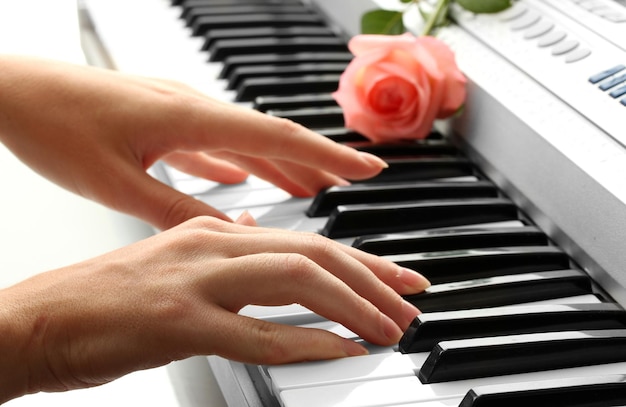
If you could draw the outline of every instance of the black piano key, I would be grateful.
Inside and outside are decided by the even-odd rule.
[[[499,228],[470,228],[464,229],[450,228],[436,229],[400,234],[392,234],[360,236],[354,240],[352,246],[364,251],[378,255],[391,255],[395,254],[433,252],[478,248],[514,246],[539,246],[548,244],[548,238],[543,232],[533,226],[523,226],[521,227]]]
[[[250,78],[243,81],[236,94],[235,100],[241,102],[252,101],[257,97],[267,95],[291,95],[305,93],[326,92],[330,92],[337,89],[340,76],[338,73],[333,75],[307,75],[300,77],[292,77],[288,78],[276,77]]]
[[[205,6],[220,6],[243,5],[251,5],[258,4],[256,5],[277,4],[279,5],[284,4],[302,4],[301,0],[172,0],[182,6],[182,8],[189,8]]]
[[[309,75],[340,74],[345,70],[347,63],[312,63],[310,64],[278,65],[262,65],[244,66],[234,69],[228,80],[227,89],[235,89],[240,85],[242,81],[249,78],[273,76],[287,77]],[[280,109],[289,109],[300,108],[319,107],[314,104],[303,105],[297,106],[292,106],[277,107]],[[333,99],[334,105],[337,106]],[[331,98],[330,94],[326,94]]]
[[[405,300],[413,304],[424,313],[465,310],[489,307],[498,307],[572,296],[592,294],[591,278],[583,272],[579,270],[568,269],[501,276],[433,285],[421,293],[417,294],[404,296]]]
[[[344,126],[344,121],[343,110],[339,107],[327,106],[329,107],[305,108],[290,110],[273,110],[267,111],[267,114],[274,116],[288,119],[300,124],[310,129],[333,128]]]
[[[222,61],[229,56],[240,55],[247,55],[271,53],[282,54],[287,54],[299,52],[342,52],[347,51],[347,46],[343,40],[333,37],[299,37],[283,38],[261,37],[259,38],[235,39],[225,39],[216,41],[209,49],[209,61]]]
[[[222,15],[226,16],[244,14],[250,15],[259,14],[308,14],[312,13],[309,9],[301,5],[282,5],[276,4],[260,5],[239,4],[235,5],[223,6],[211,5],[207,5],[195,7],[184,8],[181,17],[185,20],[187,25],[190,26],[195,22],[197,18],[204,16],[217,16]]]
[[[360,151],[368,152],[382,158],[388,157],[391,158],[412,158],[430,156],[460,156],[460,151],[456,146],[445,140],[431,139],[420,140],[408,142],[379,143],[365,142],[358,142],[346,143],[347,145]]]
[[[225,15],[213,16],[207,15],[197,17],[192,25],[192,34],[195,36],[205,36],[209,30],[214,29],[261,27],[265,26],[280,27],[286,27],[295,25],[312,26],[323,26],[324,22],[320,17],[314,14],[280,14],[261,13],[257,14]]]
[[[425,202],[393,204],[361,205],[343,205],[336,208],[332,213],[320,233],[327,237],[334,238],[349,237],[372,234],[397,232],[484,223],[518,219],[518,211],[516,206],[510,201],[498,198],[489,199],[441,200]]]
[[[474,279],[487,278],[500,275],[564,269],[570,268],[570,260],[567,254],[553,246],[521,246],[514,247],[481,248],[436,252],[401,254],[384,256],[384,258],[397,264],[418,271],[435,284]]]
[[[467,182],[423,182],[415,181],[407,183],[375,184],[356,184],[348,186],[336,186],[320,191],[316,196],[307,210],[307,216],[312,217],[328,216],[334,208],[340,205],[408,201],[465,198],[498,197],[498,189],[491,183],[487,181]]]
[[[339,143],[344,143],[362,141],[367,141],[368,139],[364,136],[352,130],[344,128],[331,128],[327,129],[317,129],[315,131],[329,139]]]
[[[589,331],[571,331],[457,340],[439,342],[421,367],[418,377],[424,384],[483,377],[513,374],[626,361],[626,330],[591,330]]]
[[[210,48],[215,41],[222,39],[237,39],[248,38],[271,37],[279,38],[288,37],[303,37],[307,36],[324,37],[333,37],[337,35],[328,27],[322,26],[291,26],[289,27],[264,27],[244,28],[218,29],[210,30],[206,35],[201,50],[206,51]]]
[[[363,182],[370,183],[384,183],[423,180],[431,180],[441,178],[459,177],[475,175],[474,166],[468,159],[459,157],[430,157],[426,158],[399,158],[387,159],[388,168],[383,169],[377,176],[364,180],[352,180],[353,183]]]
[[[300,52],[293,54],[277,54],[239,55],[228,57],[223,61],[223,68],[219,75],[219,79],[228,79],[235,68],[243,66],[260,65],[265,65],[269,64],[276,65],[286,65],[307,63],[332,62],[350,62],[353,57],[351,53],[347,52]]]
[[[440,341],[483,337],[572,330],[611,329],[626,329],[626,311],[615,303],[601,303],[597,304],[574,304],[530,305],[510,307],[488,308],[441,312],[428,312],[417,316],[405,332],[399,343],[399,349],[404,353],[428,352]]]
[[[255,99],[253,103],[253,108],[262,112],[266,112],[270,110],[291,110],[299,108],[314,107],[321,107],[338,106],[331,93],[323,93],[319,94],[314,94],[279,96],[262,96]]]
[[[594,376],[557,379],[542,381],[535,381],[482,386],[470,389],[461,402],[458,407],[526,407],[530,406],[543,407],[595,407],[622,406],[626,405],[626,375],[616,375]]]

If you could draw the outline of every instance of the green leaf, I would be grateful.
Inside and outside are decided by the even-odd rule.
[[[455,0],[459,5],[469,11],[476,13],[494,13],[499,12],[511,7],[512,3],[511,0]]]
[[[386,10],[372,10],[363,14],[361,20],[361,32],[364,34],[381,34],[396,35],[404,33],[405,29],[402,18],[402,12]]]

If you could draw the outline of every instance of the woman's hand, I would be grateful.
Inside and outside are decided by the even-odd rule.
[[[252,172],[296,196],[310,196],[324,187],[345,183],[344,179],[364,179],[375,175],[386,165],[380,159],[332,142],[292,122],[211,99],[179,83],[136,77],[99,69],[28,58],[3,56],[0,62],[0,140],[33,169],[67,189],[115,209],[138,217],[164,230],[194,216],[209,215],[228,220],[224,214],[199,201],[174,190],[146,174],[146,169],[160,159],[190,174],[225,183],[240,183]]]
[[[193,355],[219,355],[235,360],[259,364],[275,364],[365,354],[361,345],[326,331],[275,324],[238,315],[238,311],[247,304],[272,305],[299,303],[327,318],[337,321],[372,343],[390,345],[398,342],[402,333],[419,311],[397,295],[419,292],[429,284],[418,274],[381,259],[314,234],[268,229],[227,222],[211,217],[199,217],[147,239],[92,260],[39,275],[0,292],[0,348],[9,372],[0,372],[20,381],[21,394],[42,391],[57,391],[98,385],[115,379],[131,371],[158,366]],[[8,395],[3,390],[0,385],[0,401]]]

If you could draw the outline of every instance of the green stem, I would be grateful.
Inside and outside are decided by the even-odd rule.
[[[433,30],[441,19],[442,15],[447,14],[449,3],[450,0],[438,0],[434,11],[429,17],[425,24],[424,28],[421,35],[429,35]]]

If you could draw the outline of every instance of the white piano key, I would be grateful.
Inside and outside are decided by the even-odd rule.
[[[320,387],[291,390],[281,393],[280,398],[282,407],[317,407],[322,406],[345,407],[380,407],[415,402],[414,389],[421,385],[416,376],[408,376],[391,379],[362,383],[349,383]]]
[[[333,383],[354,382],[395,377],[399,376],[415,374],[429,354],[421,353],[406,355],[395,353],[390,355],[386,354],[367,355],[358,357],[318,362],[313,362],[267,367],[266,369],[272,381],[272,387],[276,393],[293,388],[310,387]],[[552,304],[585,303],[599,303],[597,297],[590,295],[558,299],[542,302]],[[310,324],[305,326],[315,328],[327,329],[349,339],[349,332],[340,325],[332,322]],[[514,306],[502,307],[508,309]]]
[[[429,402],[463,397],[467,391],[473,387],[496,384],[516,383],[530,381],[538,381],[598,375],[623,374],[626,368],[626,363],[610,364],[510,375],[424,385],[416,378],[409,376],[372,381],[352,382],[287,390],[280,393],[279,397],[284,407],[316,407],[322,405],[326,405],[338,407],[375,407],[402,404]]]
[[[272,381],[272,386],[275,394],[291,389],[307,387],[316,387],[351,382],[359,382],[386,379],[397,377],[415,376],[418,369],[422,366],[428,355],[427,353],[410,354],[388,353],[360,356],[327,361],[308,362],[290,365],[268,367],[267,370]],[[320,374],[323,370],[324,374]]]
[[[463,398],[453,398],[449,399],[435,401],[425,402],[420,402],[404,404],[393,406],[396,407],[458,407]]]

